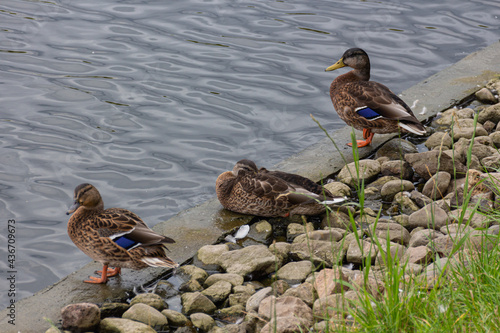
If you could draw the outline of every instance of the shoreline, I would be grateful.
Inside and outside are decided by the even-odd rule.
[[[118,298],[135,286],[154,281],[167,272],[153,268],[140,271],[126,271],[124,277],[111,281],[105,286],[83,284],[82,280],[99,268],[99,264],[93,262],[30,297],[17,301],[15,308],[16,326],[9,324],[9,308],[3,310],[1,322],[6,332],[21,332],[45,331],[50,325],[43,317],[51,318],[54,322],[60,318],[60,309],[68,304],[83,302],[101,303],[108,299]],[[410,105],[416,100],[420,100],[413,111],[420,121],[428,119],[471,95],[479,86],[483,86],[500,72],[500,43],[498,42],[464,58],[455,64],[435,74],[405,91],[399,96]],[[202,204],[181,212],[172,218],[153,227],[156,232],[167,234],[178,242],[169,246],[171,258],[180,263],[184,263],[195,255],[200,246],[214,244],[222,234],[251,220],[254,216],[245,216],[223,210],[216,197]],[[340,153],[335,149],[328,137],[285,160],[271,168],[302,175],[316,181],[340,170],[345,163],[340,154],[343,153],[348,163],[352,161],[351,149],[346,146],[350,139],[351,127],[344,127],[334,133]],[[360,159],[365,158],[385,142],[398,134],[376,135],[371,146],[359,149]],[[428,111],[421,115],[424,106]]]

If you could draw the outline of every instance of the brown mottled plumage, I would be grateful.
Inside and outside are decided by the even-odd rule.
[[[350,126],[363,131],[364,140],[356,141],[359,148],[370,144],[375,133],[392,133],[401,130],[419,135],[426,134],[425,129],[415,116],[409,106],[385,86],[377,82],[370,81],[370,61],[366,52],[358,48],[351,48],[346,51],[338,62],[326,69],[326,71],[332,71],[346,66],[353,67],[352,71],[339,76],[330,84],[330,96],[335,109],[340,117]]]
[[[158,234],[153,231],[134,213],[125,209],[117,208],[111,208],[104,210],[104,205],[100,193],[92,184],[80,184],[74,189],[74,204],[70,209],[67,214],[73,213],[68,223],[68,234],[75,245],[87,255],[93,259],[102,263],[103,267],[100,278],[91,277],[83,282],[94,283],[106,283],[108,277],[120,274],[122,268],[142,269],[149,266],[158,267],[169,267],[174,268],[179,266],[166,256],[166,248],[164,243],[175,243],[173,239]],[[111,265],[116,269],[107,269]]]
[[[328,204],[342,202],[344,198],[334,198],[331,193],[319,185],[304,177],[279,171],[269,171],[264,168],[258,169],[254,162],[244,159],[236,163],[232,171],[223,172],[216,180],[216,192],[219,200],[224,208],[240,213],[268,217],[285,217],[290,214],[317,215],[325,212],[325,206],[316,201],[327,201]]]

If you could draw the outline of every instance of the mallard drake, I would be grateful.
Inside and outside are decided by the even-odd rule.
[[[174,261],[167,257],[165,243],[176,243],[173,239],[158,234],[153,231],[135,214],[129,210],[118,208],[110,208],[105,210],[101,195],[93,185],[84,183],[77,186],[74,191],[74,203],[66,214],[72,214],[68,224],[68,234],[75,245],[87,255],[93,259],[103,264],[103,270],[96,272],[101,274],[100,278],[92,276],[83,282],[92,283],[106,283],[109,277],[121,274],[121,268],[142,269],[149,266],[174,268],[178,266]],[[108,266],[116,267],[108,270]]]
[[[354,69],[349,72],[339,76],[330,84],[330,96],[334,107],[341,119],[350,126],[363,131],[363,140],[356,141],[359,148],[370,144],[375,133],[392,133],[401,130],[423,136],[426,132],[424,127],[414,115],[410,107],[387,87],[377,82],[370,81],[370,62],[367,53],[359,48],[352,48],[347,50],[335,64],[327,68],[326,71],[331,71],[348,66]]]
[[[227,171],[218,176],[216,183],[216,191],[218,199],[224,208],[235,212],[266,217],[286,217],[291,214],[316,215],[323,213],[326,209],[324,204],[334,204],[342,202],[344,198],[335,197],[326,189],[307,178],[294,174],[277,171],[270,171],[264,168],[258,169],[255,163],[246,158],[237,162],[232,171]]]

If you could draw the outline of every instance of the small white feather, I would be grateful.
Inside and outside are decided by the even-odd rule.
[[[416,107],[416,106],[419,101],[418,99],[416,100],[415,100],[410,108],[412,109]]]
[[[244,238],[248,235],[250,228],[250,226],[248,225],[242,225],[235,234],[234,237],[236,239],[240,239]]]
[[[428,109],[424,106],[422,109],[422,111],[418,114],[422,115],[426,114],[427,110]]]

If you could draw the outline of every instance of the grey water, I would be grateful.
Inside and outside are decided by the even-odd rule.
[[[16,271],[15,299],[19,300],[57,281],[85,264],[90,260],[72,244],[66,233],[67,217],[65,213],[71,202],[75,185],[86,182],[94,184],[102,194],[106,207],[122,207],[134,211],[151,226],[214,196],[216,175],[231,168],[241,158],[253,159],[259,166],[268,167],[322,139],[325,135],[310,118],[310,113],[331,132],[344,126],[332,107],[328,92],[330,82],[343,71],[325,73],[324,69],[338,60],[346,49],[354,46],[364,48],[372,58],[372,77],[398,93],[470,54],[499,40],[499,1],[364,1],[298,0],[288,1],[160,0],[138,1],[3,0],[0,4],[0,250],[1,290],[8,290],[8,271]],[[15,220],[15,261],[8,261],[8,220]],[[5,307],[10,298],[2,291],[0,304]]]

